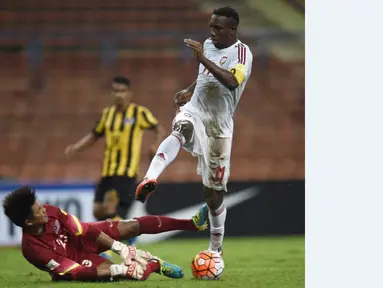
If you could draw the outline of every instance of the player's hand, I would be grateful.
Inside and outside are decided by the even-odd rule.
[[[198,60],[201,56],[203,56],[203,46],[200,42],[190,39],[184,39],[184,43],[190,48],[194,51],[194,53]]]
[[[146,264],[141,264],[136,261],[133,260],[127,267],[127,269],[126,276],[133,279],[140,280],[142,279],[146,267],[147,261]]]
[[[133,246],[126,246],[122,248],[120,255],[123,260],[125,265],[128,266],[135,262],[145,266],[148,260],[153,258],[153,257],[149,252],[142,250],[140,250]]]
[[[186,89],[185,89],[176,93],[173,99],[173,102],[177,110],[182,106],[189,102],[193,94],[193,93]]]
[[[64,152],[64,154],[67,159],[71,159],[77,152],[76,146],[74,144],[70,144],[72,145],[67,146]]]

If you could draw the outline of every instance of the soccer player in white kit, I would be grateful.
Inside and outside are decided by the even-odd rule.
[[[221,252],[224,232],[224,227],[227,211],[223,201],[230,172],[230,158],[234,123],[233,122],[233,115],[251,73],[253,56],[248,46],[237,39],[237,27],[239,23],[239,15],[232,7],[223,7],[214,10],[210,21],[211,37],[202,44],[189,38],[184,40],[185,44],[192,49],[197,59],[200,63],[197,81],[188,88],[177,93],[174,100],[180,109],[173,122],[173,132],[160,145],[143,180],[138,186],[136,192],[136,200],[145,202],[147,198],[155,189],[158,177],[164,170],[177,156],[181,147],[198,157],[198,164],[197,173],[202,176],[205,197],[209,212],[199,219],[199,226],[207,226],[207,217],[209,217],[211,233],[209,251]]]

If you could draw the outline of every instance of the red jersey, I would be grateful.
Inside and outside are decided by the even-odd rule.
[[[116,227],[112,228],[114,224],[106,222],[88,223],[81,222],[78,218],[52,205],[43,205],[46,209],[48,220],[44,228],[44,233],[40,234],[31,234],[23,231],[22,244],[22,252],[24,257],[32,264],[39,269],[50,273],[53,279],[58,278],[72,279],[83,278],[78,276],[81,271],[81,267],[94,267],[94,269],[105,260],[97,254],[108,249],[105,247],[100,247],[96,242],[98,235],[103,231],[110,235],[115,233]],[[115,229],[110,233],[107,231],[112,229]]]

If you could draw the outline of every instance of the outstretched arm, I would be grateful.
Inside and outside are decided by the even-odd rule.
[[[66,148],[64,153],[67,158],[71,158],[72,157],[77,153],[85,150],[93,145],[98,139],[104,135],[105,125],[106,120],[109,110],[109,108],[105,108],[99,120],[97,121],[95,126],[92,131],[86,135],[76,143],[70,145]]]
[[[162,126],[153,114],[148,108],[141,106],[139,110],[138,125],[143,129],[152,130],[155,134],[155,139],[151,146],[150,153],[150,160],[153,158],[156,152],[158,147],[162,141],[164,137],[165,133],[163,126]]]
[[[99,138],[95,136],[94,133],[89,133],[86,135],[76,143],[68,146],[65,151],[65,155],[67,158],[71,158],[72,157],[77,153],[85,150],[93,145],[98,139]]]
[[[229,89],[233,90],[238,87],[239,84],[237,79],[232,72],[221,68],[211,61],[204,56],[203,51],[203,47],[201,43],[197,41],[189,39],[185,39],[184,41],[188,47],[194,50],[195,55],[201,64],[203,64],[208,71],[223,85]]]

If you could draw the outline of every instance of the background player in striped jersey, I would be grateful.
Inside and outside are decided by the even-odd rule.
[[[132,246],[127,246],[118,241],[142,234],[154,234],[174,230],[183,230],[196,231],[206,229],[207,221],[201,222],[207,219],[207,207],[202,207],[192,219],[184,220],[161,216],[147,216],[126,220],[119,220],[113,221],[109,220],[91,223],[84,223],[74,216],[52,205],[42,205],[37,201],[34,189],[25,185],[6,196],[3,203],[4,213],[15,225],[22,227],[23,231],[22,244],[22,252],[24,257],[37,268],[50,273],[52,280],[72,280],[89,281],[106,280],[114,278],[145,280],[153,272],[172,278],[183,278],[183,272],[181,268],[173,264],[168,263],[152,255],[148,252],[139,250]],[[109,249],[120,255],[123,260],[123,264],[115,264],[97,254]]]
[[[177,156],[181,147],[198,157],[198,167],[197,171],[202,177],[206,202],[210,211],[209,215],[211,236],[209,250],[216,252],[221,250],[224,232],[224,226],[227,212],[223,200],[230,171],[230,162],[231,148],[234,124],[233,116],[251,73],[253,56],[248,46],[237,39],[237,29],[239,22],[239,15],[232,7],[224,7],[214,10],[210,20],[211,37],[202,44],[189,38],[184,40],[185,44],[192,49],[197,59],[200,63],[197,80],[193,85],[177,94],[175,100],[177,105],[183,105],[173,122],[173,132],[162,142],[157,151],[157,155],[153,159],[144,179],[136,189],[136,199],[144,202],[150,193],[154,191],[158,178],[163,171]]]
[[[101,178],[96,188],[93,209],[94,217],[98,220],[103,220],[107,218],[114,219],[122,219],[126,218],[128,210],[133,201],[137,175],[140,161],[141,149],[144,130],[151,130],[155,132],[156,138],[153,144],[151,154],[153,158],[160,142],[163,138],[163,130],[158,121],[149,110],[145,107],[132,102],[132,94],[130,90],[130,82],[128,78],[122,76],[118,76],[113,79],[111,95],[114,99],[114,104],[103,109],[103,113],[92,131],[76,143],[68,146],[65,151],[66,156],[70,158],[80,151],[84,151],[96,142],[100,138],[105,137],[105,146],[104,157],[101,174]]]

